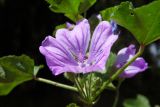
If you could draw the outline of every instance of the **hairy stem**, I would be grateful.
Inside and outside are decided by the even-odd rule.
[[[67,85],[53,81],[47,79],[41,78],[35,78],[35,80],[41,82],[49,84],[62,88],[73,91],[78,92],[78,89],[75,87]]]
[[[118,77],[129,65],[133,62],[143,53],[144,49],[144,45],[141,45],[138,52],[136,54],[133,58],[124,65],[122,66],[124,67],[122,67],[113,74],[102,86],[101,89],[96,92],[96,97],[104,90],[106,86]]]

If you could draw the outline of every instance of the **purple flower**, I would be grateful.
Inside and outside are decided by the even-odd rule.
[[[137,73],[145,71],[148,67],[148,63],[146,63],[144,59],[142,57],[138,57],[132,64],[128,66],[120,76],[120,77],[125,78],[130,78],[136,75]],[[120,68],[127,62],[135,55],[136,50],[134,45],[130,45],[129,47],[124,48],[119,51],[117,57],[116,64],[115,64],[117,68]]]
[[[107,60],[110,53],[110,50],[113,44],[117,39],[118,35],[113,34],[112,29],[113,29],[110,23],[106,21],[104,21],[100,22],[93,33],[92,40],[91,38],[90,48],[88,49],[91,36],[90,35],[90,26],[87,19],[84,19],[76,24],[72,30],[71,29],[67,29],[65,28],[57,30],[55,37],[47,36],[39,48],[41,53],[45,56],[47,64],[50,69],[53,73],[54,75],[58,75],[64,72],[82,73],[86,73],[95,71],[99,71],[105,69],[105,65],[106,61]],[[88,54],[87,50],[89,50]]]

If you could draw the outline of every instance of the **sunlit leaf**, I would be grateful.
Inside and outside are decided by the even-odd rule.
[[[70,19],[74,21],[78,20],[79,13],[78,9],[80,4],[80,0],[45,0],[51,5],[49,6],[52,11],[57,13],[61,13],[66,14],[64,15],[70,18]]]
[[[71,19],[71,20],[75,22],[83,18],[81,15],[83,13],[87,11],[96,1],[97,0],[45,0],[50,4],[49,8],[54,12],[58,13],[62,13],[67,17]]]
[[[139,7],[140,8],[133,8],[132,4],[129,2],[124,2],[117,6],[106,9],[102,11],[101,12],[102,16],[104,20],[113,20],[120,25],[127,29],[133,34],[140,44],[142,44],[146,45],[151,43],[160,38],[160,29],[159,31],[160,25],[160,10],[159,12],[160,6],[160,0],[156,0],[158,1],[153,1],[153,2],[147,5]]]

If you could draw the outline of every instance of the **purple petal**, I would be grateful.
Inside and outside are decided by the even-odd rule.
[[[76,56],[77,56],[80,61],[82,61],[84,59],[86,51],[87,51],[88,46],[90,38],[90,27],[88,22],[89,21],[85,19],[83,20],[76,25],[73,29],[74,30],[62,29],[58,30],[56,33],[56,39],[60,42]]]
[[[63,70],[62,69],[68,65],[75,66],[77,66],[78,65],[76,61],[74,59],[69,51],[64,47],[54,38],[50,36],[46,37],[39,49],[40,49],[40,51],[46,58],[47,65],[48,65],[51,70],[55,75],[61,73],[62,73]]]
[[[146,63],[144,59],[140,57],[136,59],[131,65],[126,68],[124,72],[119,76],[125,78],[130,78],[134,76],[138,73],[145,71],[148,67],[148,63]]]
[[[120,54],[124,54],[135,55],[136,49],[135,50],[135,45],[132,44],[127,47],[122,49],[118,52],[118,56]]]
[[[117,55],[116,66],[118,68],[122,67],[129,59],[135,55],[135,50],[136,52],[135,46],[131,44],[129,47],[124,48],[119,51]]]
[[[41,53],[45,56],[47,64],[54,75],[58,75],[64,72],[85,73],[102,70],[105,68],[105,64],[108,57],[110,53],[110,50],[114,42],[117,40],[118,36],[113,34],[112,31],[112,27],[109,22],[104,21],[99,24],[96,28],[93,34],[93,37],[91,43],[89,54],[89,58],[87,58],[86,53],[89,44],[90,36],[90,27],[88,22],[89,21],[85,19],[77,23],[72,30],[63,28],[63,29],[58,30],[56,33],[56,38],[54,38],[50,36],[46,37],[39,49]]]
[[[91,63],[99,65],[102,68],[100,69],[104,69],[106,61],[110,53],[110,50],[114,42],[117,40],[118,36],[119,35],[114,35],[112,32],[112,27],[110,23],[106,21],[102,21],[96,28],[93,34],[92,41],[91,39],[91,44],[89,52],[89,56],[88,63]]]

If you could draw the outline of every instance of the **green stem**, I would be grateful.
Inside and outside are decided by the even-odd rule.
[[[133,58],[124,65],[122,66],[124,67],[122,67],[117,71],[104,83],[100,89],[100,91],[99,89],[96,93],[96,97],[104,90],[106,86],[118,77],[129,65],[133,62],[143,53],[144,49],[144,45],[141,45],[138,52],[136,54]]]
[[[78,89],[75,87],[67,85],[53,81],[47,79],[41,78],[35,78],[35,80],[41,82],[49,84],[62,88],[73,91],[78,92]]]
[[[119,89],[121,85],[124,80],[125,79],[122,79],[118,81],[118,84],[116,90],[116,94],[114,102],[112,107],[117,107],[118,102],[119,98]]]

